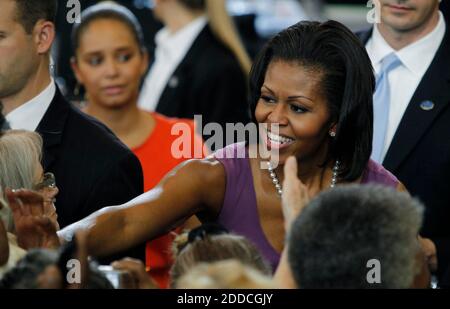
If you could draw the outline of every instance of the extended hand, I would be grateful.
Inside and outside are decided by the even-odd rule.
[[[427,259],[429,267],[431,271],[436,271],[438,267],[438,263],[436,246],[435,245],[433,241],[427,238],[423,238],[419,236],[419,241],[422,247],[422,249]]]
[[[156,289],[157,287],[150,277],[147,273],[144,265],[141,261],[134,259],[126,258],[119,261],[112,263],[114,269],[127,271],[131,276],[134,282],[135,286],[134,288],[143,289]]]
[[[307,187],[301,182],[297,175],[298,168],[297,163],[295,157],[289,157],[286,162],[284,168],[284,175],[285,175],[283,184],[282,205],[283,212],[285,220],[285,229],[288,233],[291,224],[297,217],[301,212],[305,206],[309,203],[310,199]]]

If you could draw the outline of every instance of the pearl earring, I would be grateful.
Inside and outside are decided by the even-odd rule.
[[[332,138],[335,138],[336,136],[336,132],[334,131],[330,131],[329,134]]]

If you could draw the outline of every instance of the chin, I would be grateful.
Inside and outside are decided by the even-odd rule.
[[[401,16],[395,14],[387,13],[383,19],[382,18],[382,23],[398,31],[408,31],[416,27],[417,26],[415,22],[414,23],[413,13],[411,12],[410,14],[406,14]]]
[[[122,95],[118,96],[108,97],[104,97],[102,100],[103,104],[102,105],[109,108],[115,108],[113,109],[125,107],[124,106],[126,105],[126,102],[128,102],[126,97]]]

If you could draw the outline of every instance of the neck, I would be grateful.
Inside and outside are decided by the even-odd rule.
[[[306,185],[310,189],[310,193],[314,195],[331,184],[331,181],[333,173],[333,168],[335,164],[335,161],[330,161],[327,165],[323,166],[324,158],[326,156],[317,156],[316,158],[297,160],[298,164],[298,177],[304,185]],[[281,181],[285,180],[284,179],[284,166],[279,165],[276,170],[276,174]]]
[[[435,29],[439,22],[440,15],[438,10],[436,10],[435,14],[425,23],[419,27],[411,30],[405,31],[400,31],[389,26],[385,23],[381,23],[377,25],[379,31],[388,44],[395,50],[397,51],[419,40],[424,37],[430,33]]]
[[[3,103],[4,107],[4,112],[6,115],[27,102],[31,100],[38,95],[47,88],[51,81],[49,69],[49,59],[41,63],[38,68],[28,79],[25,86],[16,93],[7,97],[1,98],[0,99]]]
[[[103,107],[104,106],[91,102],[90,102],[84,110],[84,112],[93,117],[97,119],[106,125],[117,136],[123,141],[125,140],[122,137],[129,135],[131,131],[132,133],[135,128],[139,126],[141,112],[138,108],[136,104],[127,104],[120,108],[115,109]]]
[[[178,4],[176,4],[168,10],[168,14],[163,17],[163,22],[168,29],[173,34],[185,27],[196,19],[204,15],[204,11],[195,11],[187,9]]]

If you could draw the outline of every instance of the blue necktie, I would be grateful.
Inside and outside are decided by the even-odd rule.
[[[382,60],[380,74],[377,76],[376,87],[373,100],[374,108],[374,121],[373,144],[371,159],[381,164],[384,150],[389,117],[390,103],[390,96],[391,92],[388,77],[389,72],[401,65],[400,59],[393,53],[391,53]]]

